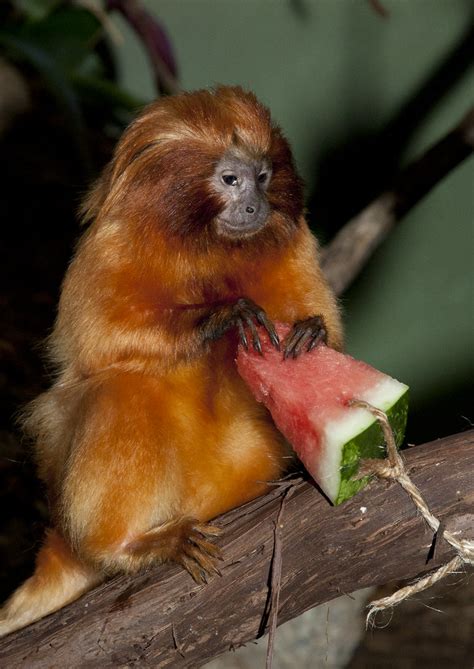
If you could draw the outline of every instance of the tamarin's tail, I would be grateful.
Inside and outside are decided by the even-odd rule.
[[[94,586],[103,580],[103,576],[81,562],[75,557],[66,543],[56,531],[49,531],[46,536],[46,540],[37,557],[35,572],[26,582],[17,589],[0,610],[0,637],[25,626],[59,609],[79,597]]]

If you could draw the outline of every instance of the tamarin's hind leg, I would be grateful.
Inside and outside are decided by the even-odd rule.
[[[220,549],[210,541],[221,534],[220,528],[191,518],[178,517],[136,534],[130,534],[126,537],[105,543],[101,524],[96,525],[90,534],[86,534],[82,543],[78,549],[85,562],[92,562],[97,570],[109,574],[124,572],[132,573],[154,564],[166,562],[175,562],[183,566],[198,583],[207,582],[207,576],[218,572],[217,561],[222,558]],[[104,524],[108,519],[104,518]]]
[[[62,607],[76,599],[103,580],[103,576],[93,569],[85,565],[76,558],[62,537],[56,531],[49,531],[43,546],[38,553],[35,572],[22,586],[15,591],[0,611],[0,637],[25,626]]]
[[[55,531],[50,531],[37,557],[35,572],[24,584],[17,589],[0,610],[0,637],[30,624],[70,603],[104,580],[104,573],[87,565],[76,557],[62,537]],[[129,542],[124,548],[121,556],[114,556],[117,563],[122,557],[122,567],[129,571],[157,561],[171,560],[181,564],[197,582],[206,582],[208,573],[219,573],[215,563],[220,556],[220,549],[208,540],[221,532],[219,528],[188,519],[183,520],[170,522],[146,532]]]
[[[175,561],[187,568],[194,578],[202,581],[206,573],[216,571],[215,563],[219,550],[208,540],[217,534],[217,529],[203,525],[211,517],[202,512],[198,504],[185,504],[197,494],[191,488],[192,482],[193,460],[196,456],[195,420],[189,407],[183,407],[168,381],[132,374],[117,374],[105,380],[86,397],[74,432],[75,438],[61,492],[59,521],[63,532],[78,556],[104,573],[133,572],[152,563]]]
[[[17,589],[0,610],[0,637],[26,626],[70,603],[104,580],[104,573],[87,565],[76,557],[62,537],[55,531],[51,531],[46,535],[46,540],[37,557],[35,572],[24,584]],[[116,564],[122,558],[122,566],[125,570],[130,571],[154,562],[168,560],[181,564],[197,582],[206,582],[208,573],[219,573],[215,563],[220,556],[220,549],[210,542],[209,538],[220,534],[220,529],[211,525],[197,522],[190,519],[182,519],[153,529],[135,538],[124,547],[121,556],[115,556]]]
[[[211,517],[201,510],[201,504],[184,504],[189,501],[192,453],[196,453],[194,431],[187,428],[195,423],[185,416],[174,395],[167,398],[167,386],[142,376],[117,375],[96,386],[82,397],[75,424],[70,426],[72,443],[53,514],[59,532],[50,532],[39,554],[35,573],[14,593],[0,612],[0,635],[22,627],[66,605],[103,580],[106,575],[121,572],[133,572],[152,563],[174,561],[182,565],[198,581],[205,580],[207,574],[217,571],[218,548],[209,540],[220,533],[218,529],[203,523]]]

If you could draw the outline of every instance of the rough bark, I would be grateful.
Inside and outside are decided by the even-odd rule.
[[[205,586],[196,585],[182,569],[174,566],[159,567],[137,577],[119,577],[96,589],[75,603],[27,628],[3,639],[0,644],[0,666],[33,669],[60,667],[103,668],[110,667],[197,667],[225,650],[239,646],[265,630],[264,612],[269,595],[268,585],[276,522],[284,489],[280,486],[253,502],[222,516],[218,522],[225,530],[220,542],[225,557],[221,577],[216,576]],[[362,587],[413,577],[444,562],[454,554],[444,541],[438,541],[434,558],[425,564],[433,536],[416,512],[411,501],[397,483],[375,482],[341,507],[332,508],[313,485],[298,478],[280,519],[283,563],[281,584],[279,624],[312,607]],[[404,451],[408,472],[445,528],[468,535],[473,532],[474,472],[474,430]]]

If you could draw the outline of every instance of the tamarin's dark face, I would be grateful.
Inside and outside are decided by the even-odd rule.
[[[215,228],[218,235],[233,238],[240,238],[250,236],[261,230],[267,222],[270,212],[270,208],[266,194],[272,175],[271,165],[267,159],[248,157],[244,153],[235,151],[228,151],[217,164],[211,180],[212,189],[217,193],[222,204],[222,208],[219,214],[215,219]]]

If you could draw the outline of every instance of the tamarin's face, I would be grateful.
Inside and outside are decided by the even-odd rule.
[[[289,145],[277,126],[272,123],[269,111],[251,94],[237,87],[220,87],[213,91],[196,91],[160,100],[148,107],[124,133],[111,164],[87,200],[84,209],[87,218],[116,218],[148,232],[139,236],[144,239],[155,230],[196,248],[210,248],[214,242],[220,245],[270,240],[278,244],[292,233],[303,212],[302,184],[295,170]]]
[[[270,208],[267,198],[267,191],[272,175],[271,165],[268,159],[246,156],[244,152],[227,151],[217,164],[211,181],[212,187],[219,195],[222,205],[222,209],[216,217],[214,222],[217,234],[225,237],[238,238],[250,236],[261,230],[266,224],[269,218]]]

